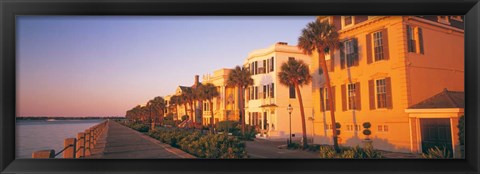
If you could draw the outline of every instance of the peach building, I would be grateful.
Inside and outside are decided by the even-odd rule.
[[[203,113],[203,124],[206,125],[210,124],[210,120],[213,113],[214,116],[214,122],[216,123],[220,121],[230,120],[237,121],[239,120],[239,113],[240,111],[238,107],[239,102],[239,90],[235,87],[230,87],[226,85],[227,83],[228,76],[232,69],[223,68],[213,72],[213,74],[207,74],[203,75],[202,79],[202,83],[205,84],[210,83],[216,86],[218,91],[220,95],[212,100],[213,106],[213,112],[208,101],[203,101],[202,109]]]
[[[244,67],[246,67],[250,70],[254,84],[246,89],[245,96],[245,111],[246,115],[245,120],[247,124],[256,126],[261,133],[257,137],[276,139],[289,137],[290,125],[289,113],[287,109],[289,104],[293,107],[293,111],[291,115],[291,132],[295,135],[295,139],[300,138],[302,133],[301,119],[299,105],[297,96],[293,87],[288,87],[280,84],[278,77],[281,65],[291,59],[303,60],[309,66],[311,58],[300,51],[296,46],[292,46],[283,42],[279,42],[267,48],[252,51],[248,56],[244,63]],[[307,133],[310,137],[313,133],[312,122],[312,106],[311,89],[311,85],[306,85],[300,88],[303,99],[307,128]]]
[[[337,27],[343,47],[326,56],[328,69],[331,81],[336,121],[341,124],[339,139],[339,144],[350,146],[361,145],[364,139],[362,123],[368,122],[372,124],[370,137],[373,141],[373,146],[378,149],[393,151],[421,153],[427,148],[435,145],[440,146],[444,145],[454,151],[454,155],[458,157],[458,117],[464,113],[464,41],[463,16],[318,16],[320,20],[327,21]],[[314,125],[315,133],[314,144],[331,144],[331,130],[330,111],[326,105],[329,98],[325,95],[324,78],[319,67],[318,54],[313,54],[312,59],[312,96],[314,112]]]

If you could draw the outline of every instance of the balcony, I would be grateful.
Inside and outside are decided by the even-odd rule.
[[[275,103],[275,98],[272,98],[269,97],[265,98],[261,98],[261,107],[276,107],[277,105]]]

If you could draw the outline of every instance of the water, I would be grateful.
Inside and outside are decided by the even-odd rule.
[[[16,120],[16,158],[31,158],[31,154],[35,151],[42,150],[54,149],[56,154],[63,149],[64,139],[69,138],[76,138],[77,133],[85,131],[86,129],[99,123],[104,120],[98,119],[92,120],[25,120]],[[62,156],[61,153],[57,158]]]

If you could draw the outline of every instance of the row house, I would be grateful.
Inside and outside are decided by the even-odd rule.
[[[366,137],[362,133],[363,129],[362,124],[369,121],[372,125],[370,137],[373,141],[373,146],[378,149],[391,151],[420,153],[433,146],[444,146],[453,151],[455,156],[458,156],[459,145],[458,141],[457,128],[458,116],[463,115],[464,99],[464,39],[463,16],[319,16],[318,19],[334,25],[338,31],[342,46],[326,55],[328,72],[324,72],[319,65],[318,54],[312,54],[312,95],[314,118],[314,144],[332,144],[331,135],[332,124],[330,118],[329,100],[333,100],[333,106],[337,122],[341,124],[339,139],[339,144],[350,146],[360,145]],[[331,81],[333,96],[328,99],[323,73],[328,73]]]
[[[212,114],[214,117],[214,123],[227,120],[234,121],[238,121],[240,117],[239,116],[240,111],[238,106],[239,104],[239,91],[237,87],[227,86],[227,81],[229,74],[233,69],[221,68],[223,69],[216,70],[211,74],[207,74],[203,75],[202,79],[202,83],[206,84],[210,83],[217,87],[217,91],[219,92],[219,96],[212,100],[213,108],[208,101],[203,101],[202,109],[203,113],[203,125],[210,125]]]
[[[250,71],[254,84],[245,90],[245,118],[246,124],[255,126],[260,133],[259,138],[284,138],[289,137],[290,128],[289,113],[287,108],[290,104],[293,109],[291,116],[291,132],[301,138],[302,130],[300,111],[298,100],[294,87],[290,87],[280,84],[278,77],[281,65],[291,59],[303,60],[309,66],[311,57],[304,54],[296,47],[283,42],[279,42],[267,48],[252,51],[244,62],[244,66]],[[303,96],[305,112],[307,118],[312,118],[312,112],[311,91],[311,85],[305,85],[300,89]],[[307,131],[309,135],[313,135],[312,121],[307,121]]]

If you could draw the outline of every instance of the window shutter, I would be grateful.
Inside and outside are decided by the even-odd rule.
[[[330,65],[331,67],[330,68],[332,73],[334,70],[334,64],[335,60],[334,62],[334,56],[333,51],[330,55],[330,59],[331,61]]]
[[[423,38],[423,35],[422,28],[418,28],[418,35],[419,45],[420,53],[423,54],[424,54]]]
[[[271,97],[274,98],[274,83],[272,83],[271,86]]]
[[[406,27],[407,31],[406,29],[407,35],[406,33],[407,39],[406,38],[407,43],[407,52],[411,52],[412,45],[411,44],[411,30],[410,32],[411,28],[410,25],[406,25]]]
[[[324,109],[325,106],[324,99],[324,89],[322,88],[320,88],[320,109],[323,113],[325,111],[325,107]]]
[[[333,85],[331,88],[332,94],[331,98],[332,98],[333,105],[332,105],[334,113],[336,110],[336,106],[335,102],[336,104],[335,95],[335,88]]]
[[[392,92],[391,79],[392,78],[388,77],[385,79],[386,87],[386,93],[387,107],[388,109],[392,109],[393,105],[392,104]]]
[[[354,52],[354,66],[358,66],[359,64],[359,55],[358,44],[358,40],[359,39],[356,38],[352,39]]]
[[[270,59],[267,59],[266,62],[266,67],[264,67],[266,73],[269,73],[270,71],[269,67],[270,63]]]
[[[368,81],[369,91],[369,96],[370,110],[374,110],[375,108],[375,89],[374,80],[370,80]]]
[[[342,111],[346,111],[347,109],[347,96],[346,89],[346,85],[344,84],[345,85],[341,85],[341,89],[342,103]]]
[[[326,64],[328,72],[332,72],[331,63],[332,65],[331,61],[332,62],[331,58],[330,60],[326,60]]]
[[[249,101],[250,97],[249,93],[250,95],[250,88],[246,88],[246,95],[247,93],[246,97],[246,101]]]
[[[341,69],[344,69],[345,67],[345,49],[344,51],[345,45],[344,46],[345,42],[342,42],[340,48],[340,59]]]
[[[389,51],[388,36],[388,30],[385,28],[386,29],[382,30],[382,40],[383,48],[384,60],[388,60],[389,58]]]
[[[366,49],[367,57],[367,64],[373,63],[372,62],[372,46],[371,37],[371,33],[370,33],[366,35],[366,45],[367,43],[366,47],[367,51]]]
[[[271,57],[271,62],[270,60],[271,66],[270,65],[271,71],[274,71],[274,57]]]
[[[357,110],[361,110],[361,100],[360,83],[358,82],[356,83],[355,84],[355,109]]]

